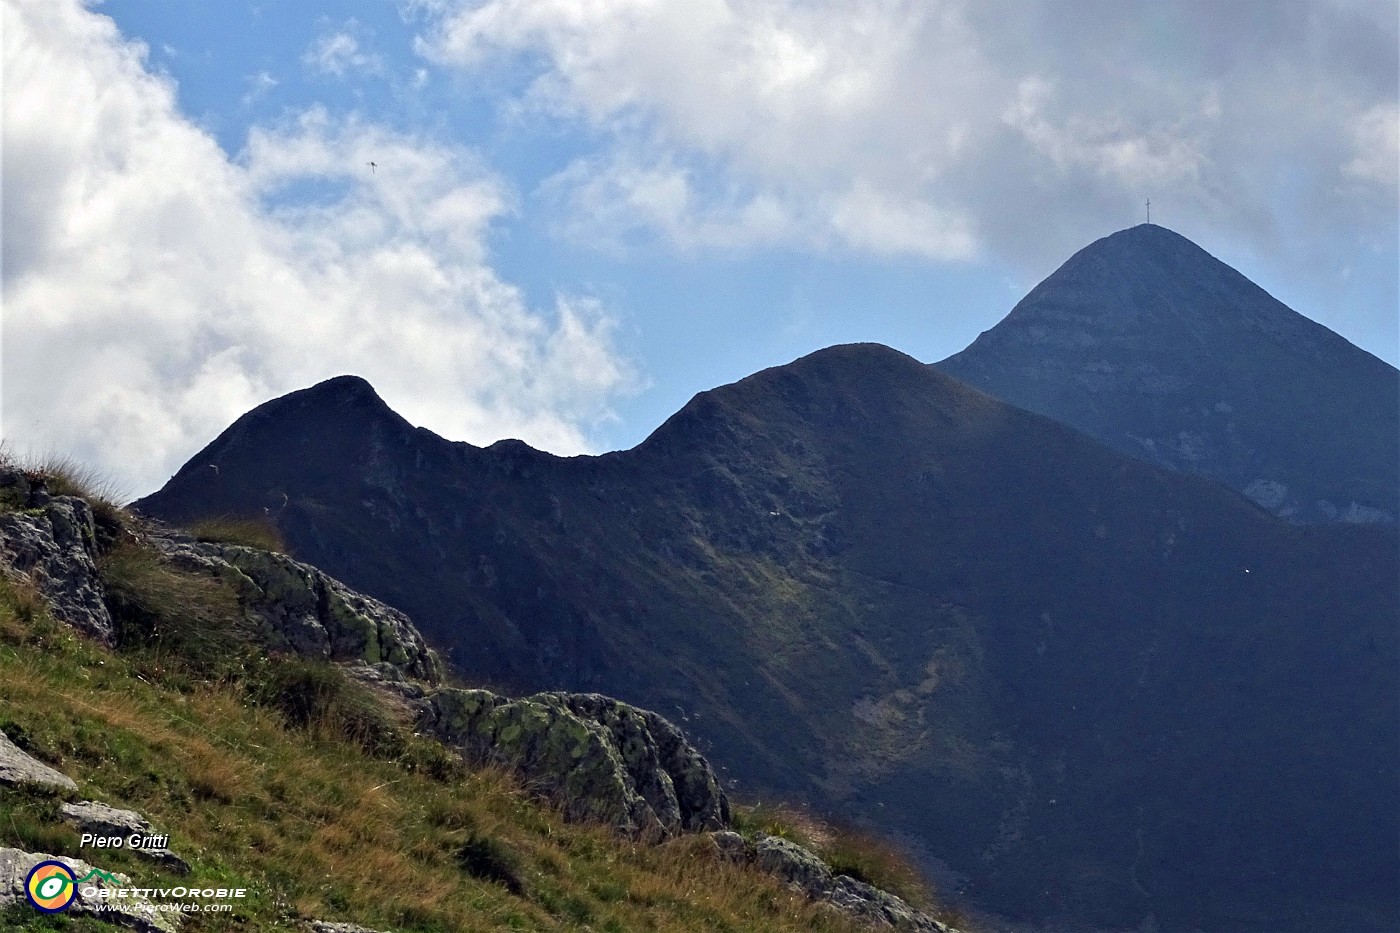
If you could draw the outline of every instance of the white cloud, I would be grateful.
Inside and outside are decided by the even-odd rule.
[[[418,50],[434,62],[474,73],[533,68],[519,101],[525,108],[579,122],[599,144],[560,173],[547,189],[572,210],[564,228],[587,240],[617,243],[622,233],[661,235],[681,247],[785,242],[870,253],[960,260],[988,251],[1041,270],[1090,238],[1132,223],[1149,195],[1180,230],[1202,222],[1260,244],[1274,236],[1281,204],[1310,204],[1331,229],[1375,223],[1364,197],[1328,198],[1341,181],[1369,187],[1370,200],[1394,201],[1395,17],[1387,4],[1321,3],[1308,5],[1246,0],[1225,4],[1108,4],[1083,0],[539,0],[437,0],[419,6],[435,17]]]
[[[611,321],[594,301],[561,297],[551,309],[535,310],[490,268],[484,241],[493,220],[512,209],[510,192],[468,152],[313,110],[283,125],[257,129],[236,162],[178,111],[171,83],[149,71],[141,45],[124,41],[111,22],[70,0],[5,0],[4,223],[4,435],[19,448],[64,451],[107,470],[135,493],[151,490],[235,417],[268,398],[344,372],[362,374],[407,418],[453,438],[485,443],[509,435],[564,454],[588,449],[587,427],[608,415],[607,402],[633,380],[611,345]]]
[[[384,68],[383,58],[377,53],[363,49],[359,35],[361,28],[353,17],[338,29],[320,35],[302,56],[303,64],[316,73],[343,78],[348,72],[381,73]]]
[[[275,77],[264,69],[246,78],[249,89],[242,98],[242,104],[246,107],[250,106],[281,83]]]
[[[1351,138],[1354,148],[1354,157],[1343,166],[1343,173],[1351,179],[1381,187],[1395,188],[1400,182],[1400,108],[1392,103],[1372,106],[1355,117],[1351,125]]]

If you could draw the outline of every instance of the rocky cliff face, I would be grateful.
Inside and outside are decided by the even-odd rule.
[[[1295,521],[1394,522],[1400,513],[1400,374],[1387,364],[1283,305],[1249,280],[1181,236],[1159,226],[1143,225],[1111,235],[1084,248],[1019,302],[1009,315],[965,350],[937,364],[937,368],[1009,403],[1060,420],[1131,456],[1223,482],[1278,515]]]
[[[114,644],[117,634],[115,625],[104,600],[96,563],[98,556],[98,533],[91,506],[79,497],[50,497],[43,481],[16,469],[0,468],[0,490],[6,494],[10,508],[0,510],[0,571],[32,584],[48,601],[56,618],[106,645]]]

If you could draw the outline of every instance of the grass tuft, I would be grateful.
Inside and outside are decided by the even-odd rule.
[[[21,457],[12,453],[7,446],[0,442],[0,469],[20,470],[30,483],[42,482],[52,496],[76,496],[87,501],[100,528],[112,532],[128,526],[130,517],[121,504],[130,498],[116,480],[97,469],[64,455],[51,455],[36,457]],[[0,506],[13,509],[23,507],[24,503],[16,498],[14,487],[0,490]]]
[[[930,887],[905,854],[888,840],[865,831],[847,827],[836,827],[831,830],[831,841],[819,851],[835,875],[846,875],[897,895],[916,907],[923,909],[934,909],[937,905]]]
[[[248,688],[250,697],[259,704],[279,711],[291,727],[310,731],[323,737],[352,742],[376,757],[398,758],[408,751],[407,739],[377,697],[366,688],[351,681],[341,669],[325,662],[293,657],[272,658]]]
[[[920,909],[935,909],[936,900],[928,884],[905,854],[888,840],[860,829],[824,820],[799,807],[760,803],[732,808],[734,829],[749,838],[761,833],[786,839],[811,849],[829,865],[834,875],[845,875],[895,894]]]
[[[245,517],[223,516],[200,520],[190,526],[189,531],[197,540],[204,542],[238,545],[269,551],[288,553],[286,544],[276,525],[264,517]]]
[[[219,580],[170,566],[149,548],[130,543],[118,545],[99,560],[99,571],[123,650],[144,652],[155,669],[172,668],[197,677],[214,678],[239,673],[250,651],[251,636],[234,592]]]
[[[520,868],[520,859],[509,846],[497,839],[473,833],[456,853],[456,861],[460,868],[470,876],[481,880],[498,883],[517,896],[524,896],[525,887]]]

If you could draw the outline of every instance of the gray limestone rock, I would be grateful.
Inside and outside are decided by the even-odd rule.
[[[103,599],[103,592],[96,564],[97,551],[95,522],[89,504],[80,498],[64,496],[50,498],[44,496],[40,507],[0,512],[0,572],[32,583],[49,603],[52,616],[109,646],[115,642],[115,626]]]
[[[114,898],[85,897],[82,892],[93,889],[113,890],[121,887],[132,888],[131,879],[124,874],[112,873],[105,877],[96,876],[83,881],[95,867],[82,860],[0,847],[0,910],[26,904],[25,883],[30,871],[44,861],[57,861],[67,866],[79,882],[78,895],[66,912],[71,915],[86,916],[143,933],[175,933],[178,929],[180,913],[156,911],[149,898],[138,896]]]
[[[281,554],[244,546],[201,542],[183,534],[161,531],[151,533],[148,540],[178,567],[219,577],[233,587],[245,614],[257,625],[271,648],[313,657],[350,662],[360,661],[372,667],[389,666],[406,676],[429,682],[439,682],[443,671],[441,661],[407,617],[397,610],[352,590],[317,569]]]
[[[103,836],[119,836],[125,839],[131,836],[153,837],[160,835],[146,819],[134,811],[119,809],[94,801],[85,801],[77,803],[64,803],[60,811],[80,832]],[[183,874],[189,873],[190,865],[164,845],[152,847],[129,848],[134,854],[151,860],[170,870]]]
[[[834,876],[826,863],[806,847],[782,838],[760,834],[751,846],[735,833],[713,833],[712,837],[723,856],[738,860],[749,860],[766,871],[777,876],[810,899],[823,901],[864,923],[916,933],[958,933],[954,929],[914,908],[897,896],[845,875]]]
[[[771,836],[763,836],[754,843],[754,861],[759,867],[789,883],[810,898],[820,898],[831,890],[834,882],[829,867],[811,851],[802,846],[782,838]]]
[[[722,791],[714,771],[678,728],[655,712],[634,707],[602,694],[548,694],[557,698],[576,714],[606,727],[635,786],[668,830],[700,831],[722,829],[728,826],[730,817],[727,797]]]
[[[42,786],[57,790],[76,791],[78,786],[72,779],[35,759],[16,746],[4,734],[0,732],[0,785],[13,785],[26,784]]]
[[[322,921],[313,921],[310,925],[311,933],[383,933],[366,927],[349,923],[338,923]]]
[[[424,697],[426,692],[420,682],[408,679],[400,669],[387,662],[381,662],[372,665],[360,660],[341,664],[342,670],[352,679],[379,692],[395,696],[409,703],[420,700]]]
[[[738,833],[727,829],[710,833],[710,837],[720,855],[731,861],[745,861],[751,856],[744,838]]]
[[[907,930],[919,933],[954,933],[948,926],[914,909],[899,897],[847,876],[842,875],[835,878],[832,888],[825,896],[828,901],[843,911],[871,924],[893,927],[897,930]]]
[[[552,693],[512,700],[481,690],[442,689],[426,698],[419,727],[477,759],[503,762],[559,801],[570,819],[602,821],[634,836],[665,836],[688,830],[724,827],[729,819],[728,802],[711,768],[675,728],[656,715],[602,696]]]

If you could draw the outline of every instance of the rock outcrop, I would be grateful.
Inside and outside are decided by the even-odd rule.
[[[31,583],[50,604],[52,617],[110,646],[116,640],[116,627],[104,601],[96,563],[98,554],[97,533],[92,510],[85,500],[70,496],[50,497],[44,484],[14,469],[0,469],[0,486],[17,509],[0,511],[0,572]]]
[[[600,821],[636,836],[668,836],[679,832],[724,828],[730,819],[727,799],[712,768],[675,727],[660,716],[607,697],[591,694],[544,693],[513,701],[484,690],[444,689],[430,695],[424,703],[419,727],[463,751],[470,759],[505,763],[556,799],[570,819]]]
[[[66,913],[70,915],[88,916],[143,933],[175,933],[180,919],[180,913],[158,911],[148,898],[130,895],[131,878],[121,873],[98,873],[94,866],[82,860],[0,847],[0,911],[26,903],[25,884],[30,871],[44,861],[58,861],[69,868],[79,885],[79,893]],[[128,888],[128,897],[84,897],[81,892],[93,888],[107,890]]]
[[[731,860],[752,863],[781,879],[810,899],[825,902],[867,924],[916,933],[958,933],[954,929],[916,909],[897,896],[846,875],[835,875],[827,864],[811,850],[789,840],[760,833],[752,843],[733,831],[714,832],[711,837],[720,853]]]
[[[81,832],[106,837],[118,836],[125,839],[135,836],[149,838],[164,835],[158,833],[149,821],[134,811],[115,808],[95,801],[84,801],[76,803],[66,803],[61,806],[62,815]],[[182,874],[188,874],[191,870],[189,864],[165,846],[125,847],[134,854],[150,860],[169,870]]]
[[[77,785],[72,779],[35,759],[17,746],[0,731],[0,786],[11,786],[24,784],[41,786],[57,791],[77,791]]]
[[[282,554],[239,545],[202,542],[184,534],[160,530],[149,535],[149,541],[177,567],[214,576],[232,586],[243,610],[269,648],[328,660],[390,666],[408,677],[434,683],[442,678],[442,663],[404,613],[354,591],[318,569]]]
[[[753,844],[752,859],[760,868],[779,877],[813,897],[823,894],[831,889],[834,883],[834,878],[829,867],[816,855],[801,845],[776,836],[761,835]]]

